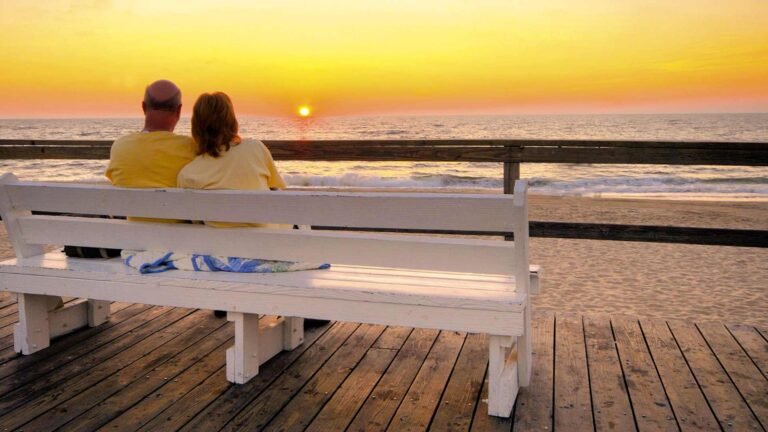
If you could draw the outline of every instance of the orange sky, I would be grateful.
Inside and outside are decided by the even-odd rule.
[[[139,116],[143,86],[157,78],[172,79],[183,88],[187,115],[197,93],[220,90],[230,94],[240,115],[294,115],[298,106],[308,103],[317,115],[412,114],[655,112],[768,112],[768,2],[764,0],[579,0],[519,0],[263,1],[230,0],[202,1],[116,0],[28,1],[0,0],[0,54],[0,117],[44,117]]]

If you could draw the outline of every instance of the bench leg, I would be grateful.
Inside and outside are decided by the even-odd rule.
[[[244,384],[258,374],[259,366],[285,349],[293,349],[303,342],[303,318],[286,318],[234,312],[228,312],[228,320],[234,322],[235,342],[234,346],[229,348],[226,353],[226,363],[227,380],[237,384]]]
[[[227,380],[234,383],[243,384],[258,374],[259,362],[259,316],[256,314],[248,314],[233,312],[228,312],[227,319],[234,323],[235,342],[234,346],[229,348],[226,353],[226,366]]]
[[[26,355],[42,350],[50,345],[50,337],[49,310],[58,306],[60,301],[60,297],[28,294],[18,294],[18,299],[19,323],[14,326],[14,351]]]
[[[541,289],[541,280],[542,272],[540,266],[536,265],[531,265],[530,268],[530,274],[529,294],[538,294]]]
[[[488,373],[489,385],[488,403],[489,415],[508,418],[511,414],[518,391],[517,353],[513,337],[491,335],[489,339],[489,369]]]
[[[300,317],[284,317],[283,338],[283,350],[293,350],[303,343],[304,339],[304,334],[303,325],[304,319]]]
[[[524,335],[517,337],[518,378],[520,387],[526,387],[529,385],[532,371],[532,336],[531,313],[531,309],[530,300],[529,300],[524,312]]]

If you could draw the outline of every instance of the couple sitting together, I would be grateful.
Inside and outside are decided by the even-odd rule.
[[[145,117],[144,130],[117,139],[112,146],[109,165],[105,174],[113,185],[122,187],[149,188],[177,187],[195,189],[236,189],[257,190],[284,189],[285,185],[276,168],[269,150],[259,140],[243,140],[238,134],[238,124],[230,97],[220,92],[200,95],[193,108],[191,123],[192,137],[178,135],[173,132],[180,118],[181,108],[181,91],[173,82],[161,80],[149,85],[146,89],[142,106]],[[221,226],[264,226],[257,224],[217,224]]]
[[[165,188],[265,190],[284,189],[285,185],[276,168],[270,152],[259,140],[242,140],[238,134],[238,124],[230,98],[222,92],[201,94],[195,103],[191,123],[192,137],[178,135],[173,132],[179,120],[182,106],[180,89],[170,81],[160,80],[149,85],[146,89],[142,106],[145,117],[144,130],[118,138],[112,145],[106,176],[116,186],[132,188]],[[319,265],[292,262],[178,253],[171,251],[122,251],[122,255],[126,264],[138,269],[142,273],[155,273],[173,269],[254,273],[290,271],[323,268]],[[284,226],[253,223],[231,223],[204,221],[208,225],[223,227],[280,227]],[[185,221],[131,217],[131,220],[174,223]],[[120,251],[110,250],[109,255],[118,255]]]
[[[201,94],[195,103],[191,123],[192,138],[173,133],[181,114],[181,91],[173,82],[161,80],[148,85],[141,105],[145,116],[144,130],[118,138],[112,145],[106,176],[116,186],[134,188],[158,188],[177,187],[195,189],[233,189],[256,190],[285,189],[285,185],[276,168],[270,152],[263,143],[257,140],[243,140],[238,134],[238,124],[230,98],[222,92]],[[212,271],[265,272],[328,268],[327,264],[294,263],[245,258],[187,255],[180,258],[167,251],[121,251],[125,262],[145,273],[177,269]],[[206,221],[210,225],[222,227],[266,226],[258,223],[226,223]],[[328,320],[305,320],[305,326],[324,325]],[[165,222],[183,222],[174,220],[140,219],[144,221]],[[216,311],[216,316],[224,316],[224,312]]]

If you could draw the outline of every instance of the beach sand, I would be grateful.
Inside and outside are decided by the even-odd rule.
[[[751,324],[768,328],[768,249],[655,243],[531,238],[531,262],[542,266],[542,291],[532,299],[536,310],[549,309],[562,312],[624,314],[633,316]],[[725,202],[531,196],[530,220],[545,221],[594,222],[728,228],[768,229],[768,202]],[[13,254],[4,229],[0,233],[0,259],[12,258]]]
[[[577,312],[592,312],[703,321],[720,321],[768,326],[768,249],[655,243],[535,238],[531,242],[531,262],[541,265],[543,270],[542,291],[533,299],[535,308]],[[531,201],[530,219],[535,220],[593,222],[768,230],[768,202],[728,202],[627,199],[599,199],[564,197],[533,197]]]

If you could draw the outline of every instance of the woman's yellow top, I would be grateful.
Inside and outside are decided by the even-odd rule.
[[[286,185],[277,170],[270,152],[262,142],[257,140],[243,140],[240,144],[231,145],[230,149],[216,158],[206,154],[199,155],[182,169],[178,174],[177,183],[180,188],[215,190],[259,190],[284,189]],[[269,227],[276,227],[278,225],[258,223],[236,223],[205,221],[209,225],[219,227],[242,227],[246,226]]]

